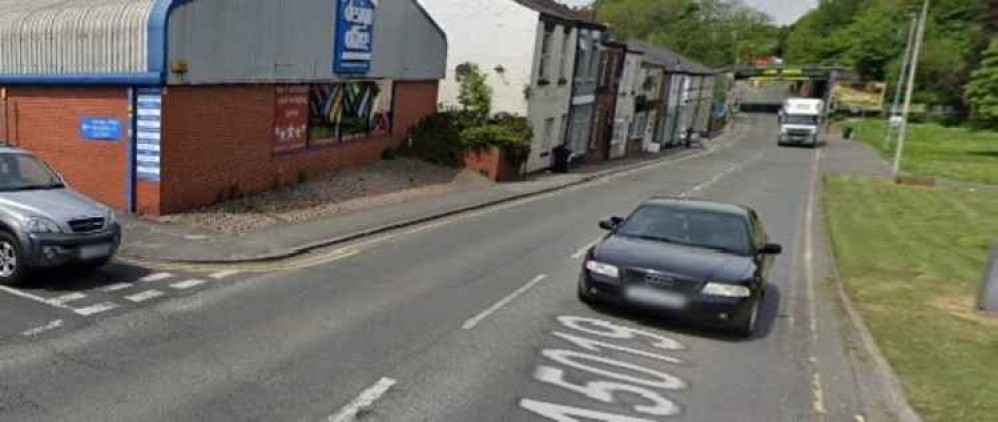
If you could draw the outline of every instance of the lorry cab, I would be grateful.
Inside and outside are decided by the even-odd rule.
[[[820,129],[824,122],[824,102],[819,99],[792,98],[785,101],[779,113],[780,130],[778,145],[802,145],[814,147],[820,143]]]

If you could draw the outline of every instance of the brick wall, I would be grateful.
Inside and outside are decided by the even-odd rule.
[[[312,175],[376,162],[385,148],[403,141],[411,128],[423,118],[435,112],[437,105],[437,81],[396,82],[393,130],[390,135],[372,139],[353,141],[346,144],[279,155],[273,154],[273,124],[275,112],[275,87],[271,85],[169,86],[164,96],[162,156],[162,178],[159,207],[150,213],[175,213],[214,203],[227,192],[237,190],[243,194],[273,189],[278,183],[291,183],[297,180],[300,171]]]
[[[7,125],[4,129],[14,145],[34,152],[45,160],[66,178],[72,187],[114,208],[123,209],[127,206],[127,134],[123,133],[121,139],[116,141],[98,141],[82,139],[78,131],[80,116],[101,117],[117,117],[127,128],[128,122],[128,107],[127,90],[122,87],[8,87],[7,92]]]

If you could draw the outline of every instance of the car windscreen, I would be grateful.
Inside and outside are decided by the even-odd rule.
[[[0,192],[23,191],[28,190],[64,188],[63,182],[58,175],[39,159],[31,155],[16,153],[0,153]]]
[[[746,220],[742,217],[734,214],[660,205],[644,205],[637,210],[615,231],[618,236],[633,237],[712,249],[745,256],[750,254],[751,249]]]
[[[817,124],[817,116],[799,115],[785,115],[783,121],[784,124],[809,125],[813,125]]]

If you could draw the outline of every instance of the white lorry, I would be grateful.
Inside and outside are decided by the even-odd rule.
[[[815,147],[821,142],[821,128],[824,123],[824,101],[819,99],[791,98],[785,101],[779,113],[780,130],[778,145],[803,145]]]

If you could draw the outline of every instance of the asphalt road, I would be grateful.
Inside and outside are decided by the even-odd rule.
[[[876,420],[863,412],[875,399],[859,392],[846,329],[826,283],[827,267],[815,195],[820,150],[775,147],[775,117],[749,116],[716,149],[593,184],[383,236],[318,254],[307,265],[259,274],[186,273],[155,281],[165,296],[93,315],[79,315],[79,307],[53,308],[50,298],[65,296],[48,282],[27,291],[35,300],[4,290],[0,297],[0,420],[88,420],[125,421],[240,420],[505,421],[528,420],[637,422],[646,420],[741,421]],[[740,340],[681,321],[584,306],[575,298],[581,252],[601,235],[596,223],[607,216],[626,214],[643,199],[656,195],[701,197],[743,203],[759,211],[772,237],[786,248],[775,264],[761,332],[754,339]],[[74,281],[92,302],[128,303],[107,287],[119,283]],[[107,270],[106,277],[136,281],[160,271],[124,265]],[[206,281],[186,289],[171,287],[187,280]],[[135,285],[121,290],[137,294]]]

